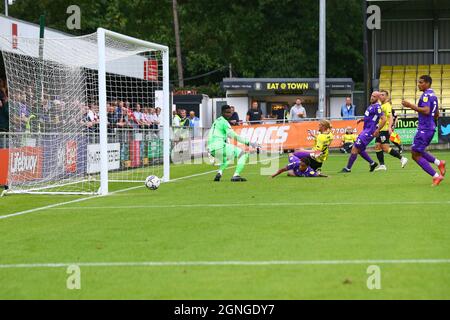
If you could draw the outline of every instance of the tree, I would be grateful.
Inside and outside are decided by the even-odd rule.
[[[10,7],[10,13],[13,17],[37,23],[40,14],[46,13],[47,26],[77,35],[93,33],[99,26],[142,39],[167,45],[170,49],[170,69],[171,79],[177,79],[181,74],[183,79],[189,79],[195,76],[208,73],[207,76],[184,81],[180,86],[209,86],[212,92],[217,92],[218,85],[227,74],[228,66],[230,62],[237,77],[318,77],[318,62],[319,4],[317,0],[232,0],[179,0],[175,1],[148,0],[103,0],[95,1],[81,0],[77,1],[82,13],[81,30],[70,31],[66,29],[66,8],[73,3],[69,0],[22,0]],[[363,80],[362,31],[361,2],[352,0],[327,1],[327,77],[351,77],[357,82]],[[179,26],[179,48],[183,53],[183,58],[177,59],[177,45],[174,27],[173,1],[175,2],[179,18],[183,23]],[[182,71],[178,70],[178,62],[182,63]]]

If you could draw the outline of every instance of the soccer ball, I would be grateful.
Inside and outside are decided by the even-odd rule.
[[[148,189],[155,190],[159,188],[161,181],[157,176],[151,175],[152,176],[148,176],[145,181],[145,185]]]

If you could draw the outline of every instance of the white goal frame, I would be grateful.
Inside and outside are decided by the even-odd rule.
[[[170,179],[170,114],[171,109],[170,105],[169,80],[169,48],[165,46],[124,35],[102,28],[97,28],[98,46],[98,87],[99,91],[100,145],[101,168],[100,175],[100,188],[98,193],[101,195],[108,195],[108,180],[107,131],[107,113],[106,106],[107,102],[106,91],[106,66],[105,49],[106,36],[141,46],[161,51],[163,55],[163,103],[164,107],[162,111],[163,120],[162,124],[163,128],[163,182],[168,182]]]
[[[85,192],[78,192],[50,191],[45,189],[52,189],[53,186],[32,188],[28,190],[14,190],[14,188],[2,191],[1,195],[30,193],[35,194],[63,194],[108,195],[109,191],[109,182],[115,179],[109,179],[108,160],[107,95],[107,74],[106,70],[107,62],[106,39],[112,39],[138,46],[149,51],[157,51],[161,52],[162,62],[162,99],[161,118],[163,149],[163,170],[161,179],[163,183],[170,181],[170,154],[171,150],[170,135],[171,130],[170,125],[171,110],[169,78],[169,47],[164,45],[149,42],[102,28],[98,28],[96,33],[97,39],[97,54],[98,90],[99,124],[100,164],[100,186],[97,191]],[[80,180],[73,182],[69,180],[59,186],[75,184],[80,182]],[[7,41],[12,43],[12,39]],[[141,185],[144,186],[144,180]],[[138,182],[133,180],[132,182]]]

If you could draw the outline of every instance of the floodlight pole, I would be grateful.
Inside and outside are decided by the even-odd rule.
[[[363,2],[362,7],[363,13],[362,11],[363,19],[363,55],[364,61],[363,65],[364,81],[364,104],[365,102],[366,104],[369,99],[369,69],[368,62],[369,64],[368,53],[368,41],[367,26],[366,22],[367,18],[367,4],[366,0],[362,0]],[[373,65],[372,68],[374,67]]]
[[[4,0],[5,6],[5,16],[8,17],[8,7],[9,3],[7,2],[10,0]]]
[[[320,15],[319,22],[320,26],[319,37],[319,105],[317,117],[322,118],[324,117],[324,113],[326,102],[326,0],[320,0]]]

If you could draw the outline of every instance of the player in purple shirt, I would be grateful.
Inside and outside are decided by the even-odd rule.
[[[270,177],[274,178],[284,172],[288,172],[288,176],[295,177],[329,177],[322,174],[318,171],[315,170],[310,167],[310,161],[308,157],[303,158],[299,158],[294,154],[289,154],[289,164],[285,167],[280,169]]]
[[[423,92],[421,97],[417,106],[407,101],[402,101],[402,105],[418,112],[419,123],[412,147],[411,146],[412,157],[423,170],[433,177],[433,182],[432,186],[437,186],[444,178],[446,171],[446,161],[437,159],[432,155],[425,151],[432,140],[435,133],[436,126],[436,122],[439,117],[438,100],[433,90],[430,88],[432,84],[432,79],[429,75],[424,75],[419,78],[418,85],[419,90]],[[433,168],[430,163],[434,163],[439,168],[440,174],[437,173]]]
[[[358,122],[364,121],[363,131],[358,136],[351,150],[351,154],[346,167],[342,169],[341,173],[347,173],[351,172],[351,169],[359,153],[370,165],[370,173],[379,165],[374,161],[373,161],[365,150],[368,145],[374,138],[379,136],[380,130],[384,125],[386,121],[386,117],[382,111],[379,101],[380,92],[374,91],[371,96],[370,101],[371,105],[367,108],[363,119],[359,119]]]

